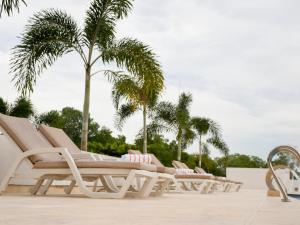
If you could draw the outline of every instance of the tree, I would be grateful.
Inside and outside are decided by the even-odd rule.
[[[0,97],[0,113],[16,117],[28,118],[32,116],[34,116],[34,108],[32,103],[29,98],[21,97],[17,98],[13,104],[8,104],[10,103],[6,102]]]
[[[170,142],[161,135],[157,134],[153,134],[155,135],[149,135],[148,138],[148,148],[147,148],[149,153],[153,153],[160,161],[160,162],[166,166],[172,166],[172,160],[176,158],[176,154],[177,148],[176,142]],[[137,148],[142,147],[143,145],[143,138],[141,137],[137,137],[136,141],[135,139],[135,144]]]
[[[7,13],[8,17],[9,16],[14,12],[12,11],[17,10],[19,13],[19,7],[20,3],[24,3],[22,4],[26,5],[26,2],[23,0],[2,0],[0,7],[0,18],[1,16],[3,11]]]
[[[267,162],[256,156],[252,156],[240,154],[232,154],[234,155],[230,155],[218,158],[215,159],[220,169],[224,171],[225,174],[226,168],[226,167],[230,167],[247,168],[267,168]]]
[[[32,102],[28,99],[24,97],[19,97],[10,108],[9,113],[9,115],[17,117],[29,118],[29,117],[34,115],[34,110]]]
[[[62,111],[53,110],[46,113],[41,114],[37,119],[39,123],[43,123],[49,125],[49,126],[58,128],[63,129],[66,133],[73,141],[77,146],[80,146],[81,137],[82,117],[82,112],[78,110],[71,107],[66,107],[61,110]],[[89,140],[90,140],[97,135],[98,130],[100,126],[90,118],[89,119]]]
[[[221,153],[225,154],[226,155],[228,154],[229,150],[226,143],[222,140],[221,133],[221,129],[219,125],[214,121],[208,118],[200,117],[194,117],[191,119],[191,123],[193,128],[196,132],[198,136],[199,144],[199,167],[201,168],[202,157],[203,153],[205,154],[209,154],[209,147],[210,145],[221,151]]]
[[[121,19],[127,16],[132,7],[132,0],[93,0],[86,14],[84,29],[79,28],[74,19],[63,11],[54,9],[46,10],[37,13],[30,19],[25,31],[21,36],[21,43],[14,48],[11,60],[13,79],[18,90],[24,95],[31,93],[39,75],[59,58],[64,55],[71,52],[76,52],[81,58],[83,62],[85,71],[85,89],[82,120],[81,148],[87,151],[89,110],[90,104],[90,92],[91,78],[98,73],[105,75],[111,81],[115,81],[124,75],[124,72],[107,70],[93,70],[97,62],[104,67],[113,62],[118,68],[126,70],[129,74],[136,77],[140,75],[146,76],[161,73],[160,66],[156,59],[155,55],[149,47],[136,39],[126,38],[119,40],[116,39],[116,22]]]
[[[178,147],[177,158],[178,161],[181,161],[181,156],[182,148],[191,143],[195,135],[191,128],[190,117],[190,107],[192,100],[192,95],[190,94],[182,93],[179,98],[177,105],[164,101],[159,103],[155,108],[153,117],[153,121],[148,128],[153,132],[170,131],[175,133]]]
[[[7,102],[3,100],[4,99],[0,97],[0,113],[5,114],[7,114],[8,110],[9,107]]]
[[[116,109],[117,109],[117,127],[121,128],[125,120],[139,110],[142,110],[143,114],[143,153],[146,154],[147,152],[147,114],[149,110],[153,109],[153,108],[157,102],[158,97],[163,88],[164,79],[161,72],[150,77],[146,76],[141,76],[137,78],[127,76],[114,83],[112,94]],[[119,105],[121,100],[125,100],[127,102],[119,107]]]

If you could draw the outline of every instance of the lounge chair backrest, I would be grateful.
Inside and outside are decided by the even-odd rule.
[[[199,167],[195,167],[195,171],[200,174],[207,174],[205,170]]]
[[[66,147],[70,153],[81,153],[81,151],[73,142],[62,129],[55,128],[44,125],[40,125],[38,128],[38,129],[45,138],[55,147]]]
[[[15,142],[20,148],[23,152],[33,149],[46,148],[53,147],[47,140],[42,137],[28,119],[22,118],[13,117],[0,114],[0,124],[2,127]],[[55,161],[63,159],[59,154],[53,153],[51,154],[45,154],[35,155],[30,157],[31,163],[35,163],[39,161]]]
[[[185,169],[190,169],[185,163],[181,162],[180,162]]]
[[[184,167],[183,166],[179,161],[173,160],[172,163],[173,166],[178,169],[183,169]]]
[[[154,154],[149,154],[151,157],[151,163],[158,167],[164,167],[164,166]],[[128,150],[128,154],[143,154],[138,150]]]
[[[128,150],[128,154],[143,154],[138,150]]]
[[[5,176],[17,158],[22,157],[20,156],[24,153],[23,152],[13,139],[10,136],[2,126],[0,124],[0,184]],[[30,171],[33,165],[31,161],[27,158],[20,166],[20,171]],[[16,184],[15,181],[17,180],[13,179],[12,178],[12,183]],[[23,184],[21,183],[16,183],[19,184]]]

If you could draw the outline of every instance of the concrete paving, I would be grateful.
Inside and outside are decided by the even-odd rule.
[[[255,225],[300,225],[300,200],[295,200],[289,203],[282,203],[279,198],[266,197],[265,191],[257,190],[242,190],[238,193],[217,193],[205,195],[197,194],[167,194],[162,197],[145,199],[126,199],[118,200],[92,199],[80,197],[60,197],[54,196],[38,197],[19,195],[6,194],[0,197],[0,225],[90,225],[178,225]]]

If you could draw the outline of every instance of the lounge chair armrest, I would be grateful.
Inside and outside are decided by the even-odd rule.
[[[52,147],[48,148],[44,148],[32,149],[25,152],[19,157],[21,158],[25,158],[29,157],[33,155],[43,154],[56,153],[60,153],[63,157],[67,155],[70,157],[71,157],[70,153],[68,152],[66,148],[58,147]]]
[[[12,168],[16,168],[15,169],[19,166],[22,161],[31,156],[40,154],[59,153],[60,153],[64,160],[66,161],[70,168],[77,168],[76,164],[75,164],[74,160],[71,155],[67,150],[66,148],[60,148],[62,147],[56,148],[52,147],[50,148],[46,148],[32,149],[27,151],[23,153],[17,158],[12,166]]]

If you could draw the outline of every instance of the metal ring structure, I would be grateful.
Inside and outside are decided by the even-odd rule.
[[[285,202],[289,202],[290,200],[286,191],[279,179],[275,173],[275,170],[272,164],[272,160],[275,155],[282,152],[291,154],[292,155],[300,162],[300,155],[298,151],[292,147],[290,146],[279,146],[275,148],[269,153],[268,160],[268,165],[279,188],[282,195],[282,201]]]
[[[273,184],[273,182],[272,182],[274,178],[273,175],[272,171],[269,169],[266,175],[265,180],[267,186],[269,191],[277,191]],[[290,168],[286,165],[276,165],[273,167],[275,171],[278,169],[286,169]]]

